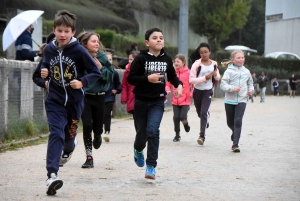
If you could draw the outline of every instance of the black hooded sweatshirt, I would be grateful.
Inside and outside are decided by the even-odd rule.
[[[128,83],[134,85],[135,87],[134,89],[135,99],[145,101],[164,100],[166,93],[165,89],[166,81],[168,81],[176,88],[182,83],[178,78],[175,72],[173,65],[172,59],[165,53],[163,48],[160,53],[157,57],[155,56],[147,50],[141,50],[140,54],[136,56],[131,65],[130,72],[127,79]],[[155,73],[159,73],[165,76],[161,80],[162,83],[152,83],[148,81],[148,76]],[[167,80],[165,78],[167,75]]]

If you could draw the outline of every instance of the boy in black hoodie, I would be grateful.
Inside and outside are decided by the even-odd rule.
[[[55,40],[45,46],[43,60],[41,68],[41,75],[44,79],[47,74],[48,86],[48,95],[45,102],[50,130],[48,142],[46,164],[47,174],[48,178],[46,182],[48,195],[55,195],[57,190],[62,187],[63,181],[57,177],[60,163],[66,163],[71,157],[77,143],[76,136],[76,132],[83,108],[83,103],[84,93],[83,88],[93,83],[99,79],[101,74],[94,60],[85,48],[78,43],[77,39],[73,37],[75,33],[76,16],[64,10],[57,13],[55,17],[53,31],[55,35]],[[85,70],[89,73],[85,75]]]
[[[167,74],[167,80],[172,83],[177,90],[175,96],[179,97],[182,93],[182,84],[177,77],[174,69],[172,60],[164,51],[164,40],[162,31],[157,28],[152,28],[145,32],[145,45],[150,48],[147,50],[142,50],[138,56],[132,61],[130,72],[127,79],[129,83],[135,86],[134,91],[135,96],[134,115],[134,119],[136,131],[136,136],[134,144],[134,159],[136,164],[140,167],[144,167],[144,156],[143,151],[146,146],[147,141],[148,143],[147,149],[146,170],[145,178],[154,180],[156,173],[155,168],[157,164],[159,144],[159,137],[160,133],[159,129],[164,110],[164,100],[166,95],[165,86],[165,74]]]

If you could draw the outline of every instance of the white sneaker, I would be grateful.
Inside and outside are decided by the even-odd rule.
[[[71,158],[72,157],[72,153],[73,153],[76,147],[76,146],[78,143],[77,139],[75,137],[74,143],[75,147],[74,145],[74,150],[72,152],[68,153],[67,153],[63,151],[62,152],[59,165],[61,167],[68,162]]]
[[[50,178],[49,177],[46,181],[47,191],[46,190],[47,195],[54,195],[56,194],[56,190],[60,189],[63,185],[63,181],[57,177],[55,173],[51,173]]]
[[[110,141],[109,132],[110,131],[106,131],[104,134],[103,139],[106,141],[104,142],[109,142]]]

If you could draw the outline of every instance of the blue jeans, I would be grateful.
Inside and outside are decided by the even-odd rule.
[[[161,121],[163,116],[164,108],[164,104],[163,100],[147,101],[135,100],[134,111],[134,119],[136,130],[136,136],[134,144],[134,148],[138,151],[142,151],[146,146],[146,142],[148,142],[147,151],[147,155],[146,164],[151,166],[156,167],[157,163],[158,155],[160,131],[159,129]]]

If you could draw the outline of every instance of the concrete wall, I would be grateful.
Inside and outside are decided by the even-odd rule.
[[[273,52],[277,52],[281,51],[290,52],[294,53],[300,56],[300,23],[300,18],[297,18],[293,19],[277,21],[274,21],[266,22],[265,33],[265,54],[267,54]]]
[[[168,44],[168,45],[177,47],[178,45],[178,35],[179,19],[178,21],[161,18],[149,13],[142,12],[135,10],[134,13],[136,19],[139,25],[139,36],[143,38],[146,31],[151,28],[156,27],[162,30],[164,34],[165,41],[165,45]],[[189,48],[196,49],[202,41],[203,42],[208,42],[207,37],[201,36],[197,34],[189,28],[187,31],[188,31],[188,44]]]

